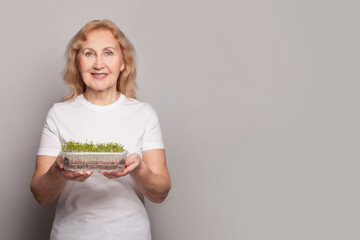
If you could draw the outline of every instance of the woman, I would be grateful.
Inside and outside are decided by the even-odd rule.
[[[100,21],[96,20],[88,23],[76,34],[70,42],[67,49],[68,61],[64,71],[64,79],[73,91],[64,98],[62,103],[55,104],[49,111],[43,131],[36,161],[36,169],[31,184],[31,189],[36,200],[42,205],[51,204],[59,195],[59,199],[50,239],[140,239],[138,240],[151,239],[149,221],[144,205],[144,196],[154,202],[162,202],[166,197],[170,189],[171,183],[167,167],[159,122],[154,109],[148,104],[136,100],[136,72],[133,46],[115,24],[108,20]],[[126,159],[124,171],[110,172],[68,171],[64,169],[60,153],[62,144],[71,140],[82,142],[91,141],[99,143],[108,142],[122,143],[130,154]]]

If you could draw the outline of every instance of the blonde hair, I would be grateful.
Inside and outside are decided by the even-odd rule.
[[[61,99],[64,101],[68,101],[73,99],[85,92],[86,86],[77,68],[77,59],[83,43],[86,41],[86,37],[89,32],[99,29],[105,29],[110,31],[119,43],[123,56],[126,68],[123,72],[119,74],[116,87],[118,91],[122,93],[127,97],[136,99],[136,92],[137,88],[136,79],[136,60],[135,62],[136,55],[135,50],[131,42],[126,37],[124,34],[112,21],[104,19],[105,20],[96,20],[88,22],[83,28],[82,27],[70,41],[67,47],[66,51],[67,63],[63,72],[63,78],[66,84],[70,86],[71,90],[71,93]]]

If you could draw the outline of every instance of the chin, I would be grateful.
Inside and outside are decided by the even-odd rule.
[[[99,92],[106,91],[114,89],[116,92],[116,85],[114,86],[115,85],[96,84],[92,84],[90,85],[86,85],[87,89],[90,89],[94,91]]]

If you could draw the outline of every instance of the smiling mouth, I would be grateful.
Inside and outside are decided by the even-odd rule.
[[[108,75],[104,73],[91,73],[91,75],[95,78],[99,78],[97,79],[101,78],[99,79],[104,78]]]

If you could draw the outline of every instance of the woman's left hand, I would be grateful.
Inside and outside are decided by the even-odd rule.
[[[110,179],[118,178],[126,175],[130,173],[138,170],[141,166],[141,164],[143,164],[142,160],[139,154],[135,153],[132,153],[126,158],[125,163],[125,168],[121,171],[101,171],[100,173],[104,175],[106,177]]]

